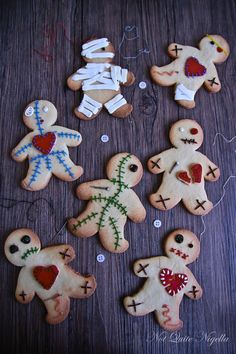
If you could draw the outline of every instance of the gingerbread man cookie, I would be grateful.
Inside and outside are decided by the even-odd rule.
[[[92,295],[96,288],[96,282],[94,276],[83,276],[71,269],[67,264],[75,258],[75,253],[73,249],[70,245],[59,245],[45,248],[41,251],[41,245],[38,237],[31,229],[19,229],[12,232],[5,241],[5,254],[8,260],[13,264],[22,268],[18,277],[18,281],[15,294],[16,298],[20,303],[25,304],[29,303],[33,298],[36,293],[43,302],[47,311],[46,321],[51,324],[56,324],[65,320],[68,315],[70,308],[70,297],[75,298],[86,298]]]
[[[175,100],[182,106],[190,109],[195,107],[194,95],[204,82],[206,88],[211,92],[218,92],[221,88],[221,84],[214,64],[223,62],[228,58],[230,51],[229,46],[225,39],[218,35],[206,35],[199,43],[199,49],[189,46],[185,46],[175,43],[170,44],[168,48],[168,52],[171,57],[175,59],[172,63],[162,67],[152,66],[150,73],[153,81],[162,86],[170,86],[176,84],[175,95]]]
[[[131,154],[127,153],[119,153],[111,158],[107,166],[107,173],[108,179],[97,180],[81,184],[77,189],[77,197],[83,200],[89,200],[86,210],[76,218],[70,219],[68,223],[69,229],[74,235],[82,237],[89,237],[95,235],[98,231],[100,240],[104,248],[111,252],[118,253],[124,252],[129,246],[128,242],[124,237],[124,227],[128,217],[134,222],[142,222],[145,218],[146,212],[139,198],[131,188],[138,184],[142,177],[143,173],[143,168],[138,158]]]
[[[27,134],[15,148],[12,152],[12,158],[17,161],[22,161],[29,158],[29,169],[26,177],[22,182],[22,187],[31,191],[37,191],[46,187],[52,175],[52,174],[65,181],[72,181],[77,179],[82,175],[83,171],[82,167],[74,165],[70,158],[67,146],[78,146],[82,140],[81,134],[76,131],[62,127],[53,125],[57,119],[57,111],[55,107],[51,102],[44,100],[36,100],[27,106],[23,116],[23,120],[26,126],[30,128],[34,132]]]
[[[173,124],[169,134],[170,140],[174,147],[148,159],[148,169],[155,174],[164,173],[162,183],[157,192],[150,196],[150,202],[156,208],[162,210],[167,210],[172,208],[182,200],[185,206],[192,214],[199,215],[205,215],[212,209],[213,205],[208,199],[205,191],[204,180],[211,181],[216,181],[220,175],[220,169],[204,155],[196,151],[202,145],[203,139],[203,132],[201,127],[196,121],[188,119],[183,119]]]
[[[116,117],[122,118],[126,117],[131,113],[133,109],[132,105],[127,103],[120,90],[120,85],[129,86],[133,84],[135,80],[134,74],[126,69],[124,69],[119,66],[112,64],[113,59],[115,55],[115,51],[113,45],[109,42],[107,38],[91,39],[84,44],[83,43],[81,55],[87,64],[83,67],[79,69],[72,75],[68,78],[67,83],[69,88],[75,91],[82,88],[84,94],[83,99],[79,107],[75,108],[74,112],[77,117],[84,120],[90,120],[95,118],[100,112],[103,106],[104,106],[110,114]]]
[[[202,290],[189,268],[186,265],[191,263],[196,260],[200,252],[200,243],[196,235],[190,231],[182,229],[178,229],[171,233],[166,239],[164,250],[167,256],[161,256],[137,260],[134,264],[134,273],[138,276],[148,278],[145,283],[142,289],[136,295],[124,298],[124,305],[128,313],[134,316],[142,316],[154,311],[156,319],[162,328],[169,331],[175,331],[181,329],[183,324],[179,317],[179,307],[183,297],[185,295],[194,300],[198,300],[202,295]]]

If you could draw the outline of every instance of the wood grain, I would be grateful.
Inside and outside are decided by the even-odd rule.
[[[1,269],[0,277],[1,289],[0,295],[1,305],[0,340],[2,353],[48,353],[139,353],[232,353],[236,351],[235,333],[236,329],[236,274],[235,259],[236,255],[235,236],[236,223],[235,214],[236,187],[235,180],[231,179],[225,189],[225,196],[221,203],[205,218],[206,230],[202,238],[202,250],[199,260],[190,267],[204,290],[203,298],[198,303],[185,298],[181,305],[181,318],[184,322],[184,329],[178,334],[185,342],[174,343],[177,338],[163,332],[156,323],[153,315],[135,318],[128,315],[122,305],[122,297],[136,291],[143,282],[132,273],[132,262],[138,258],[162,254],[161,243],[163,237],[177,227],[187,227],[199,235],[203,229],[202,219],[191,215],[180,205],[166,213],[154,210],[148,202],[147,196],[156,189],[160,179],[149,173],[146,168],[146,160],[154,154],[169,147],[168,132],[170,124],[180,118],[195,118],[205,130],[205,140],[200,150],[221,167],[222,175],[218,183],[206,184],[209,196],[215,204],[222,197],[224,183],[230,175],[236,174],[235,153],[236,140],[228,144],[219,136],[213,146],[214,135],[218,132],[229,138],[236,135],[235,105],[236,99],[235,34],[236,6],[234,0],[145,0],[114,0],[48,1],[44,0],[20,1],[1,1],[0,21],[1,45],[0,123],[1,131],[0,189],[1,231],[0,255]],[[125,254],[113,255],[102,249],[96,236],[86,240],[75,238],[64,229],[54,237],[68,217],[78,214],[85,205],[75,197],[75,189],[79,182],[65,183],[54,178],[45,190],[31,193],[20,188],[20,183],[27,171],[27,163],[18,164],[11,160],[10,151],[28,131],[21,119],[23,110],[27,103],[37,98],[44,98],[53,102],[58,110],[58,125],[80,130],[84,140],[79,149],[70,149],[72,159],[84,167],[85,172],[80,181],[103,178],[105,164],[114,153],[125,151],[135,153],[141,160],[145,168],[143,180],[135,189],[147,209],[147,220],[138,226],[128,221],[125,231],[131,247]],[[24,226],[34,229],[40,236],[44,246],[67,241],[76,249],[77,257],[71,266],[83,273],[93,273],[97,279],[98,287],[95,295],[87,300],[72,300],[70,316],[64,323],[51,327],[44,320],[45,311],[38,298],[25,307],[14,300],[14,293],[19,269],[8,263],[3,254],[3,245],[6,237],[11,230]],[[135,110],[127,120],[118,120],[103,112],[96,120],[89,122],[78,121],[72,113],[73,107],[79,103],[82,95],[68,90],[65,85],[66,78],[81,65],[80,50],[82,40],[94,34],[108,37],[117,49],[115,62],[134,72],[137,80],[133,86],[124,90],[127,101],[132,102]],[[149,67],[154,64],[163,65],[169,62],[167,47],[170,42],[195,45],[205,33],[221,34],[230,42],[231,54],[227,62],[217,67],[222,84],[222,91],[214,96],[201,89],[196,96],[197,106],[192,112],[185,110],[173,102],[173,88],[161,88],[152,84],[148,74]],[[124,29],[128,27],[137,26],[139,38],[124,42],[118,51]],[[224,334],[230,339],[225,343],[209,343],[200,335],[210,335],[218,337]],[[155,218],[162,220],[162,227],[156,230],[152,224]],[[98,263],[95,256],[102,252],[106,258],[105,263]],[[101,134],[109,134],[110,142],[105,144],[100,140]],[[138,85],[141,80],[147,82],[147,89],[141,90]]]

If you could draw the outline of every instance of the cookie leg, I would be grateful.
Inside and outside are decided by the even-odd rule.
[[[124,118],[128,116],[132,111],[133,109],[133,107],[130,103],[129,105],[123,96],[124,95],[119,94],[117,95],[109,101],[105,103],[105,106],[109,113],[114,116],[120,118]]]
[[[68,156],[65,156],[61,154],[59,154],[53,157],[53,166],[52,173],[57,177],[65,181],[72,181],[78,179],[83,173],[83,169],[81,166],[77,166],[72,162]]]
[[[102,104],[89,97],[88,95],[84,94],[83,100],[79,106],[80,107],[75,108],[74,112],[77,117],[83,120],[91,120],[95,118],[100,112],[102,108]]]
[[[68,227],[71,233],[77,236],[82,237],[89,237],[95,235],[98,231],[99,227],[98,224],[99,219],[99,215],[98,211],[96,211],[93,204],[90,204],[84,212],[80,214],[77,218],[71,218],[68,222]]]
[[[194,192],[194,193],[189,192],[189,194],[188,198],[183,198],[183,202],[185,206],[192,214],[197,215],[205,215],[210,212],[210,211],[213,207],[213,205],[211,201],[209,201],[205,192],[205,190],[201,190],[197,192],[199,193]]]
[[[124,223],[121,223],[122,219],[118,220],[111,216],[110,215],[107,222],[99,231],[100,240],[104,248],[111,252],[116,253],[120,253],[124,252],[128,249],[129,245],[128,241],[124,239]]]
[[[96,281],[94,277],[92,276],[83,276],[74,272],[74,271],[70,270],[65,274],[66,276],[65,283],[67,284],[66,287],[68,286],[67,294],[71,297],[76,298],[86,298],[91,296],[94,292],[96,288]]]
[[[172,191],[169,192],[166,188],[161,185],[157,192],[149,196],[150,203],[156,208],[162,210],[168,210],[172,208],[180,202],[181,198],[180,196],[176,194]]]
[[[57,324],[65,320],[68,315],[70,308],[70,301],[69,297],[60,295],[59,294],[54,297],[53,298],[44,300],[44,304],[47,310],[47,312],[46,321],[51,324]]]
[[[175,90],[175,99],[179,105],[180,105],[188,109],[194,108],[195,107],[195,103],[194,98],[196,92],[187,88],[182,84],[177,84]]]
[[[41,158],[37,160],[29,163],[29,167],[27,175],[24,180],[22,180],[21,184],[24,189],[31,191],[37,191],[45,188],[49,182],[50,179],[52,174],[50,170],[46,169]]]
[[[162,309],[155,310],[155,315],[157,320],[162,328],[169,331],[175,331],[179,330],[183,327],[183,323],[179,318],[179,305],[177,304],[167,305],[169,304],[163,304],[161,308]]]
[[[146,291],[142,290],[139,293],[134,296],[129,296],[125,297],[123,302],[125,308],[128,313],[134,316],[142,316],[154,311],[155,309],[155,305],[154,307],[153,301],[150,301],[150,293]]]
[[[179,72],[175,70],[175,66],[174,62],[162,67],[155,66],[155,65],[151,67],[150,74],[154,82],[157,83],[162,86],[170,86],[175,84],[177,80],[178,73]]]

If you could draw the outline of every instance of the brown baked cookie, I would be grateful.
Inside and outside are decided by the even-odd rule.
[[[142,177],[143,173],[143,169],[141,164],[137,157],[128,153],[119,153],[111,158],[107,166],[107,173],[108,179],[97,180],[81,184],[77,189],[77,197],[83,200],[89,200],[86,210],[76,218],[70,219],[68,223],[69,230],[75,235],[81,237],[89,237],[95,235],[98,231],[100,240],[104,248],[111,252],[118,253],[126,251],[129,246],[128,242],[124,237],[124,227],[128,217],[134,222],[142,222],[145,218],[146,212],[140,200],[136,194],[131,188],[138,184]]]
[[[79,107],[75,108],[74,112],[77,117],[84,120],[90,120],[95,118],[100,112],[103,106],[104,106],[110,114],[116,117],[121,118],[127,117],[131,113],[133,109],[132,105],[127,103],[120,90],[120,85],[129,86],[133,84],[135,80],[134,74],[126,69],[124,69],[119,66],[112,64],[113,59],[115,55],[115,51],[113,45],[109,42],[107,38],[90,39],[82,45],[82,57],[87,64],[83,67],[79,69],[67,79],[67,84],[70,89],[76,91],[82,88],[84,95]]]
[[[43,302],[47,311],[46,321],[51,324],[57,324],[65,320],[68,315],[70,308],[70,297],[75,298],[86,298],[92,295],[96,288],[96,282],[94,276],[82,276],[66,265],[75,258],[75,253],[73,249],[70,245],[59,245],[45,248],[41,251],[41,244],[37,235],[31,229],[19,229],[12,232],[5,241],[5,254],[8,260],[13,264],[22,268],[19,274],[17,286],[15,294],[17,300],[23,304],[29,303],[33,298],[36,293]]]
[[[204,181],[216,181],[220,175],[220,169],[204,155],[196,150],[202,145],[203,139],[203,132],[201,127],[196,121],[188,119],[184,119],[178,121],[172,125],[169,135],[170,140],[174,147],[150,158],[148,161],[148,168],[151,173],[155,174],[164,173],[161,185],[155,194],[150,195],[150,202],[156,208],[162,210],[168,210],[172,208],[182,200],[185,206],[192,214],[199,215],[205,215],[212,209],[213,205],[209,200],[205,191]]]
[[[195,261],[199,255],[200,251],[200,243],[196,235],[190,231],[182,229],[178,229],[167,236],[164,249],[167,256],[161,256],[137,260],[134,264],[134,272],[137,276],[147,278],[143,288],[135,295],[124,298],[124,306],[128,313],[134,316],[142,316],[154,311],[156,319],[162,328],[169,331],[175,331],[181,329],[183,324],[179,317],[179,307],[184,295],[188,296],[190,299],[197,300],[202,297],[202,289],[189,269],[186,265]]]
[[[175,92],[175,99],[177,103],[186,108],[194,108],[195,106],[194,96],[198,89],[204,84],[207,89],[211,92],[218,92],[221,88],[221,84],[216,70],[215,63],[222,63],[228,58],[230,51],[229,45],[224,38],[218,35],[207,35],[199,42],[199,49],[189,46],[185,46],[175,43],[170,44],[168,48],[168,52],[171,57],[175,59],[172,63],[162,67],[152,66],[150,73],[154,82],[162,86],[167,86],[176,85]]]

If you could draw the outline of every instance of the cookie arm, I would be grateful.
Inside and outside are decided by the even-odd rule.
[[[178,61],[173,61],[173,62],[165,66],[159,67],[155,65],[151,67],[150,72],[150,74],[154,82],[162,86],[170,86],[176,84],[178,80],[179,68],[179,66]]]
[[[62,141],[68,146],[72,146],[71,147],[80,145],[80,144],[82,141],[82,137],[80,133],[74,130],[58,126],[56,126],[52,128],[54,128],[58,138]]]
[[[78,80],[78,73],[76,72],[72,74],[67,80],[67,85],[71,90],[75,91],[79,90],[82,86],[83,80]]]
[[[127,81],[123,83],[124,84],[122,85],[127,87],[132,85],[135,81],[135,75],[131,72],[129,71],[127,75]]]
[[[101,179],[101,180],[90,181],[85,183],[80,184],[77,188],[76,193],[78,198],[82,200],[86,200],[90,199],[94,196],[97,195],[97,197],[100,191],[104,196],[109,196],[109,191],[112,185],[113,185],[109,180],[105,179]]]
[[[133,190],[129,190],[129,193],[127,193],[127,201],[128,201],[127,205],[128,209],[128,213],[127,216],[134,222],[139,223],[145,220],[146,216],[146,211],[144,207],[139,198]]]
[[[156,174],[163,173],[168,167],[167,160],[168,162],[168,153],[166,153],[170,150],[167,150],[163,152],[150,158],[147,163],[147,166],[150,172],[154,174]]]
[[[186,271],[188,278],[188,283],[186,287],[185,293],[184,294],[188,297],[193,300],[197,300],[201,298],[203,293],[203,291],[201,287],[189,269],[188,269],[187,273]]]
[[[17,286],[15,293],[15,298],[16,296],[17,301],[23,304],[27,304],[27,303],[31,302],[35,295],[35,292],[33,288],[33,284],[31,282],[31,275],[26,273],[26,269],[24,268],[22,268],[19,275],[18,279]]]
[[[182,55],[184,51],[184,46],[180,44],[175,43],[171,43],[168,47],[168,53],[170,57],[175,58],[180,58]]]
[[[143,277],[148,278],[146,277],[156,276],[160,270],[161,260],[162,259],[166,258],[164,257],[152,257],[150,258],[144,259],[140,259],[136,261],[135,262],[133,268],[135,274],[139,277]]]
[[[199,153],[201,157],[200,156],[199,162],[200,160],[203,167],[203,175],[205,180],[210,181],[217,181],[220,176],[220,171],[219,167],[212,162],[204,155],[200,153]]]
[[[17,146],[13,149],[11,154],[12,158],[16,161],[22,161],[26,159],[27,158],[29,149],[33,146],[31,140],[30,135],[32,134],[29,134],[25,136]]]
[[[67,264],[72,261],[75,257],[75,252],[72,246],[71,246],[67,244],[63,244],[61,245],[53,246],[45,248],[42,250],[41,251],[42,256],[45,256],[45,259],[50,259],[53,263],[54,259],[56,261],[61,260],[62,263]]]
[[[220,91],[221,87],[221,84],[218,75],[217,71],[214,64],[212,63],[209,67],[207,71],[207,74],[206,79],[204,82],[205,87],[211,92],[216,92]]]

